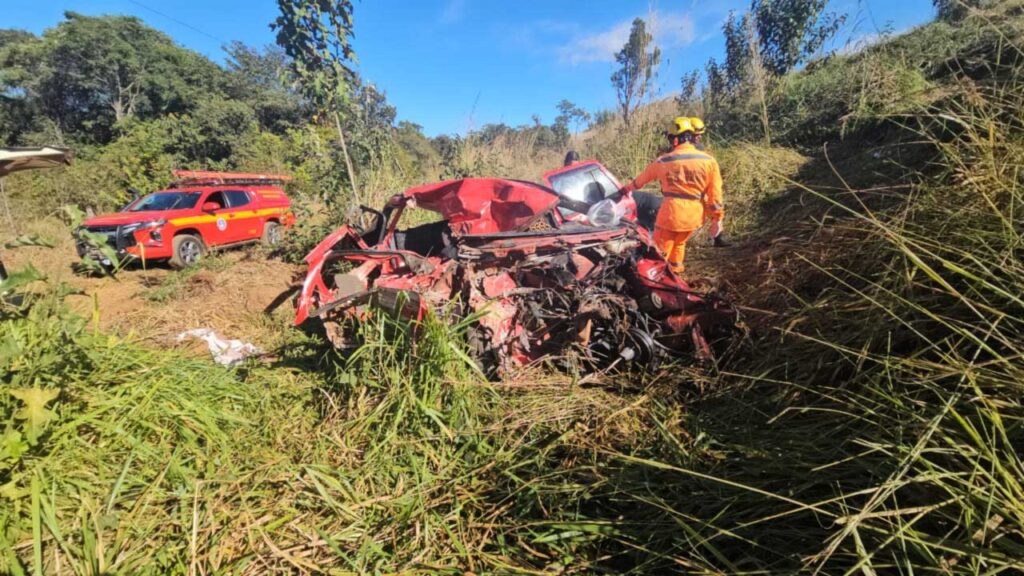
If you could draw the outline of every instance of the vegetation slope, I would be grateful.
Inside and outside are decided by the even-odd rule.
[[[712,368],[682,366],[660,374],[582,379],[531,371],[500,385],[482,382],[465,358],[458,332],[428,320],[412,347],[409,327],[381,317],[365,327],[366,347],[343,361],[314,336],[281,328],[277,361],[230,370],[99,331],[62,307],[60,286],[4,308],[0,328],[0,414],[6,423],[0,447],[0,567],[12,573],[654,573],[1014,573],[1024,568],[1022,353],[1022,163],[1024,159],[1021,4],[1002,2],[953,22],[936,22],[854,53],[817,62],[787,76],[760,102],[737,96],[705,112],[726,127],[712,144],[730,183],[732,223],[743,244],[731,253],[698,250],[694,264],[732,290],[752,328],[750,338]],[[576,144],[623,175],[633,173],[657,148],[653,110],[626,130],[612,122],[595,125]],[[499,171],[511,148],[541,164],[521,133],[489,141],[456,141],[446,169]],[[770,108],[772,145],[744,120]]]

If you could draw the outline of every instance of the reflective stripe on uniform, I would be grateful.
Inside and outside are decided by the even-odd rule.
[[[703,199],[701,195],[685,193],[667,191],[662,193],[666,197],[682,199],[689,200],[694,200],[699,201]]]
[[[686,153],[684,154],[679,154],[662,157],[658,161],[661,163],[668,163],[677,161],[692,160],[713,160],[710,156],[700,153]]]
[[[721,210],[725,207],[722,204],[718,203],[714,203],[710,205],[710,208],[714,210]]]

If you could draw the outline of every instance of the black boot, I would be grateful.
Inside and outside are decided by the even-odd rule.
[[[733,244],[725,239],[724,234],[720,234],[713,239],[712,246],[718,248],[725,248],[733,246]]]

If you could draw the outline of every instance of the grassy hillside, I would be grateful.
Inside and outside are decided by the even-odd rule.
[[[381,317],[366,326],[367,346],[344,361],[319,339],[268,321],[276,359],[228,371],[185,352],[158,350],[133,335],[109,335],[63,308],[58,285],[0,315],[0,420],[0,571],[79,574],[348,573],[821,573],[992,574],[1024,571],[1024,317],[1022,247],[1024,188],[1023,5],[1011,0],[954,25],[939,22],[787,76],[772,91],[772,147],[745,120],[750,102],[720,110],[714,149],[727,176],[731,225],[742,243],[730,252],[696,247],[690,269],[715,278],[743,308],[751,336],[714,367],[679,366],[658,374],[577,379],[534,370],[497,385],[481,381],[465,358],[460,334],[432,320],[419,328],[421,341],[412,347],[409,327]],[[580,136],[576,144],[623,176],[634,174],[661,144],[650,128],[672,105],[662,103],[637,120],[633,132],[608,123]],[[504,168],[532,173],[550,162],[527,141],[464,142],[454,157],[465,171]]]

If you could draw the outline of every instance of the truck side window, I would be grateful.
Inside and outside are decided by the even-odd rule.
[[[250,203],[251,199],[248,193],[244,191],[235,190],[225,191],[230,207],[234,208],[246,205]]]
[[[220,205],[221,209],[226,208],[228,205],[222,191],[216,191],[209,194],[203,203],[209,202],[213,202]]]

